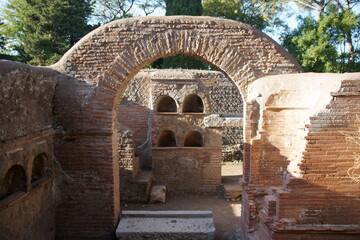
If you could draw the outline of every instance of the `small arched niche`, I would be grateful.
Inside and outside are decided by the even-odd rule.
[[[24,169],[22,166],[18,165],[13,165],[7,172],[5,176],[2,189],[3,189],[2,193],[0,195],[0,199],[2,199],[16,192],[22,191],[25,192],[27,188],[26,186],[27,180],[26,174]]]
[[[184,143],[184,147],[203,147],[203,138],[201,133],[197,131],[189,131],[186,135]]]
[[[159,112],[177,112],[177,106],[175,100],[171,97],[167,95],[163,95],[163,96],[158,97],[156,104],[156,111]]]
[[[32,176],[31,181],[33,182],[43,177],[46,173],[46,168],[45,166],[47,157],[44,153],[38,155],[34,158],[32,170]]]
[[[172,131],[168,130],[163,130],[159,135],[157,140],[156,147],[176,147],[176,142],[175,135]]]
[[[204,105],[202,100],[199,96],[195,94],[191,94],[191,95],[186,96],[183,103],[183,112],[186,113],[203,113],[204,111]]]

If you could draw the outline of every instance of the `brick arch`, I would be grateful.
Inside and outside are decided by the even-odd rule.
[[[242,95],[246,100],[246,86],[256,79],[269,75],[282,73],[297,72],[301,71],[298,65],[288,54],[280,54],[282,49],[268,37],[264,34],[257,31],[244,24],[243,28],[257,33],[252,36],[262,39],[264,45],[269,44],[260,50],[252,49],[248,49],[254,53],[250,60],[239,49],[231,46],[224,40],[217,39],[217,37],[198,34],[196,31],[185,30],[177,31],[169,31],[164,33],[152,35],[148,37],[139,39],[133,42],[128,48],[124,49],[108,67],[99,79],[98,92],[97,96],[101,95],[105,92],[113,92],[115,101],[112,103],[119,101],[121,95],[131,78],[140,70],[157,59],[181,54],[190,56],[201,60],[217,67],[234,82],[239,89]],[[285,61],[285,63],[280,63],[278,68],[270,67],[272,60],[268,56],[273,51],[279,51],[273,56],[278,55],[276,59],[283,59],[279,62]]]
[[[302,67],[289,55],[286,50],[265,34],[245,24],[230,20],[209,17],[176,16],[172,17],[146,17],[118,20],[97,29],[87,35],[67,53],[55,67],[73,76],[78,80],[85,81],[96,85],[96,93],[92,103],[97,108],[106,105],[106,109],[110,106],[115,107],[130,79],[143,67],[159,58],[182,54],[192,56],[215,66],[227,75],[237,86],[246,102],[246,86],[253,81],[264,76],[300,72]]]
[[[153,107],[153,110],[157,112],[171,112],[176,113],[178,112],[179,104],[176,100],[174,94],[168,93],[170,94],[162,94],[156,97],[155,101],[152,103]],[[167,100],[173,101],[174,105],[175,105],[173,110],[172,108],[171,111],[159,111],[159,109],[164,103],[163,104],[164,99],[169,99]]]
[[[130,79],[142,68],[159,58],[182,54],[194,57],[216,66],[236,84],[246,102],[246,86],[262,76],[301,72],[300,66],[285,50],[266,35],[248,25],[229,20],[206,17],[175,16],[173,17],[152,17],[125,19],[110,23],[90,33],[71,49],[53,68],[65,74],[68,78],[59,82],[55,98],[55,116],[58,127],[72,134],[63,138],[59,136],[56,140],[56,154],[65,172],[75,180],[74,185],[64,190],[63,194],[74,199],[71,203],[62,202],[57,210],[57,233],[60,238],[66,238],[75,234],[81,238],[92,235],[111,239],[119,214],[119,183],[117,147],[119,141],[117,133],[118,126],[117,115],[118,103]],[[92,216],[97,216],[104,220],[101,226]],[[95,203],[104,207],[91,208]],[[80,213],[89,211],[89,215],[84,216]],[[67,225],[78,226],[75,228],[66,228]],[[69,213],[68,208],[75,209]],[[92,186],[87,189],[83,186]],[[78,203],[75,207],[73,202]]]

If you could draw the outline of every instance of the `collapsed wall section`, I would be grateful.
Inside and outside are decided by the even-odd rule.
[[[358,224],[359,214],[358,207],[360,186],[356,179],[358,172],[356,156],[358,149],[356,145],[358,122],[358,92],[360,79],[359,74],[312,74],[287,75],[267,78],[267,85],[261,79],[250,86],[249,94],[247,126],[250,130],[246,141],[249,145],[251,159],[244,162],[246,171],[243,192],[243,209],[242,228],[247,237],[256,236],[262,239],[289,239],[301,237],[309,237],[319,239],[339,238],[354,239],[358,238],[360,233]]]

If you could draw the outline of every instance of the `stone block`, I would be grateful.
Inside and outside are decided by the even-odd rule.
[[[164,185],[157,185],[152,187],[150,195],[150,203],[154,203],[159,202],[164,203],[166,200],[166,186]]]
[[[122,211],[122,217],[116,229],[116,239],[120,240],[124,239],[129,240],[136,240],[147,239],[158,240],[162,239],[175,240],[181,239],[194,240],[206,240],[215,238],[215,228],[212,211]]]

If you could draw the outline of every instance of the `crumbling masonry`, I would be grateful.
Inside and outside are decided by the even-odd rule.
[[[94,30],[68,51],[58,63],[49,67],[34,67],[7,61],[0,61],[0,141],[0,239],[64,239],[114,239],[114,230],[119,219],[120,205],[119,148],[121,129],[119,103],[130,80],[145,66],[159,58],[182,54],[198,58],[217,67],[237,86],[244,100],[244,176],[243,180],[241,228],[243,239],[359,239],[360,235],[360,141],[360,74],[303,74],[300,67],[287,52],[266,35],[242,23],[216,18],[177,16],[173,17],[153,17],[125,19],[113,22]]]

